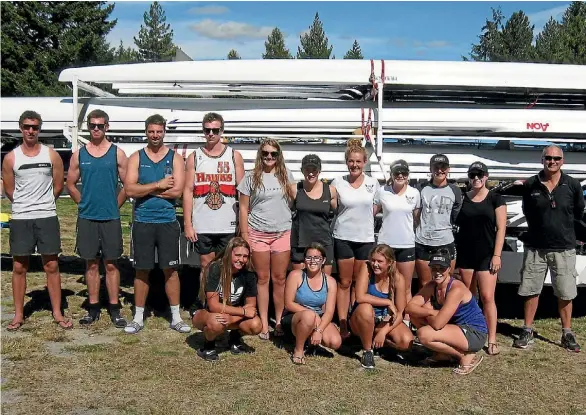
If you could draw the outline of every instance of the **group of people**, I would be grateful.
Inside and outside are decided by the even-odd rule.
[[[481,161],[470,164],[468,192],[448,182],[449,158],[439,153],[430,159],[431,180],[416,188],[409,185],[409,164],[399,159],[390,166],[391,180],[383,185],[363,172],[368,156],[359,139],[350,139],[344,156],[349,173],[328,183],[320,179],[321,158],[308,153],[300,163],[304,179],[295,183],[278,141],[270,139],[261,141],[253,170],[245,171],[242,155],[223,141],[224,120],[219,113],[207,113],[202,122],[206,142],[185,159],[164,144],[166,120],[158,114],[145,120],[146,146],[129,157],[106,138],[110,116],[98,109],[87,115],[90,142],[72,155],[66,182],[70,197],[78,204],[76,253],[87,262],[88,312],[78,323],[88,326],[101,317],[99,262],[104,261],[111,322],[131,335],[144,329],[144,311],[149,288],[149,274],[156,264],[163,270],[171,314],[170,328],[188,334],[192,328],[181,318],[179,306],[179,240],[182,231],[175,212],[176,201],[182,197],[184,237],[194,245],[201,259],[200,297],[203,306],[193,314],[192,325],[204,332],[205,342],[197,354],[205,360],[218,360],[214,339],[228,330],[231,353],[238,354],[250,351],[241,335],[257,335],[264,340],[270,339],[269,308],[271,293],[274,306],[274,336],[294,337],[293,364],[304,364],[306,348],[321,345],[337,350],[352,333],[360,338],[363,350],[361,361],[363,368],[374,368],[374,350],[384,346],[408,351],[416,340],[434,352],[431,361],[456,359],[456,373],[469,374],[482,361],[481,348],[491,356],[499,353],[496,337],[497,313],[494,296],[506,231],[506,205],[501,195],[486,188],[489,171]],[[24,322],[23,307],[30,254],[41,253],[55,322],[67,330],[74,324],[62,314],[59,268],[60,236],[55,200],[63,190],[63,164],[56,152],[37,141],[43,121],[38,113],[26,110],[19,119],[24,142],[6,156],[2,168],[5,193],[12,203],[10,243],[14,264],[12,276],[15,314],[7,330],[18,330]],[[528,224],[520,293],[525,299],[524,329],[513,345],[524,349],[533,341],[532,324],[546,273],[549,268],[562,322],[562,346],[573,351],[581,350],[571,329],[572,300],[576,295],[574,219],[581,218],[585,204],[579,182],[562,172],[563,151],[555,145],[543,149],[543,170],[524,183],[523,209]],[[135,313],[130,322],[120,316],[118,259],[123,251],[120,208],[129,197],[135,202],[131,235],[135,273],[134,286]],[[382,225],[376,242],[374,217],[382,212]],[[412,297],[412,277],[416,271],[420,290]],[[476,302],[476,286],[483,308]],[[336,261],[337,280],[331,276]]]

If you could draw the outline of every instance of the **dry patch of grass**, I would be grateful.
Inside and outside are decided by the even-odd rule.
[[[539,334],[552,342],[538,340],[531,350],[524,351],[511,348],[510,326],[520,327],[520,320],[501,320],[502,329],[499,337],[502,353],[496,357],[487,356],[477,371],[466,377],[456,377],[449,368],[426,368],[378,358],[375,371],[363,371],[358,359],[334,353],[332,357],[308,357],[306,367],[293,366],[287,350],[256,338],[246,338],[245,342],[257,350],[253,355],[235,356],[223,351],[220,361],[214,364],[202,361],[194,353],[203,343],[202,333],[193,333],[186,336],[169,329],[167,320],[158,316],[147,318],[145,329],[137,335],[127,335],[112,326],[106,313],[92,328],[81,328],[76,321],[84,314],[85,286],[81,279],[83,271],[73,270],[62,275],[67,307],[66,314],[74,319],[76,328],[66,332],[53,324],[50,311],[43,309],[34,312],[19,332],[10,333],[5,330],[7,320],[3,318],[1,335],[2,369],[1,393],[4,412],[12,414],[184,414],[345,414],[412,413],[443,414],[448,413],[480,415],[498,413],[543,414],[584,414],[586,410],[584,375],[586,371],[586,353],[571,354],[558,347],[560,333],[559,322],[554,319],[540,319],[536,325]],[[75,210],[70,201],[59,200],[62,233],[74,242]],[[12,313],[10,271],[2,270],[2,315]],[[30,272],[27,293],[35,299],[43,294],[45,281],[42,272]],[[574,327],[582,343],[586,347],[586,318],[574,319]],[[73,245],[69,243],[64,245],[64,255],[73,255]],[[2,251],[6,252],[7,230],[2,230]],[[123,316],[131,318],[130,304],[124,304]],[[224,339],[218,343],[221,349],[227,349]],[[123,291],[131,295],[132,289],[124,286]]]

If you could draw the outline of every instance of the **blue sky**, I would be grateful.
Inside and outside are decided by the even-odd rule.
[[[500,6],[507,18],[515,11],[522,10],[529,16],[537,34],[551,16],[559,20],[569,2],[339,2],[178,2],[161,2],[174,34],[174,42],[194,59],[224,59],[231,48],[236,49],[243,59],[260,59],[264,49],[264,42],[273,28],[277,27],[285,33],[287,46],[294,56],[297,51],[300,34],[308,29],[317,11],[337,58],[342,58],[355,39],[359,42],[365,58],[382,59],[459,60],[470,51],[471,44],[476,42],[486,19],[491,16],[491,8]],[[121,39],[126,46],[134,46],[133,37],[137,34],[143,19],[143,13],[149,9],[150,2],[115,2],[115,9],[111,16],[119,22],[107,38],[116,47]]]

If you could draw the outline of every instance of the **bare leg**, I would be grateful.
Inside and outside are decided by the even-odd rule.
[[[15,315],[10,324],[9,323],[9,328],[15,327],[16,329],[24,320],[24,300],[27,284],[26,277],[29,266],[29,256],[14,256],[13,261],[12,286],[13,298],[15,309]]]
[[[194,327],[198,329],[203,331],[205,339],[209,341],[215,340],[217,337],[227,330],[228,326],[220,323],[216,320],[217,313],[211,313],[206,310],[197,310],[192,319]]]
[[[538,307],[539,299],[539,295],[535,295],[533,296],[529,296],[525,297],[524,304],[524,323],[526,327],[532,327],[534,320],[535,315]]]
[[[284,308],[284,293],[287,269],[290,258],[290,251],[280,252],[271,254],[271,277],[273,285],[273,298],[275,310],[275,315],[276,327],[279,328],[281,323],[280,323]]]
[[[242,334],[249,335],[257,335],[261,332],[262,328],[262,324],[260,318],[257,316],[251,319],[245,319],[238,323],[238,329]]]
[[[415,261],[410,261],[408,262],[397,262],[397,268],[399,272],[403,275],[405,279],[406,300],[407,305],[412,298],[412,292],[411,294],[412,286],[412,280],[414,272],[415,266]],[[406,320],[410,320],[409,314],[405,314],[404,317]]]
[[[58,259],[57,255],[42,255],[43,267],[47,277],[47,288],[49,293],[52,309],[53,316],[56,321],[63,321],[63,316],[61,310],[61,282],[58,264]]]
[[[479,285],[481,299],[488,328],[488,342],[491,343],[496,344],[497,314],[497,309],[495,301],[495,292],[497,281],[497,274],[493,274],[488,271],[479,271],[477,274]]]
[[[295,346],[293,355],[300,357],[304,355],[304,345],[307,339],[311,336],[313,329],[317,324],[316,320],[317,316],[315,312],[309,310],[295,313],[292,320],[292,331],[295,337]]]
[[[262,333],[268,333],[269,329],[268,318],[269,296],[270,264],[271,259],[269,251],[253,251],[251,256],[252,258],[252,262],[257,274],[257,303],[259,314],[262,324]]]
[[[149,289],[149,274],[150,270],[141,270],[137,269],[134,282],[134,297],[136,307],[145,307],[146,301],[148,295]]]
[[[431,272],[428,265],[429,261],[420,260],[418,259],[415,264],[416,271],[418,276],[419,286],[421,289],[427,282],[431,281]]]
[[[338,271],[339,277],[336,307],[340,325],[340,332],[343,339],[348,337],[349,335],[347,319],[350,302],[350,290],[352,282],[354,267],[354,258],[350,258],[348,259],[344,259],[338,260]]]
[[[106,285],[110,304],[117,305],[119,300],[120,275],[118,267],[115,261],[104,260],[106,271]]]
[[[474,270],[472,269],[466,269],[460,268],[460,274],[462,282],[463,282],[470,291],[471,287],[471,286],[474,274]]]
[[[168,268],[163,270],[165,278],[165,291],[169,302],[171,306],[179,305],[180,299],[180,283],[177,270],[174,268]]]
[[[99,302],[100,279],[99,270],[99,264],[97,259],[92,260],[87,260],[86,275],[86,281],[88,289],[88,299],[90,304],[98,304]]]
[[[340,348],[342,344],[342,340],[339,332],[333,323],[328,324],[323,333],[322,342],[323,346],[327,347],[331,349],[336,350]]]
[[[473,360],[475,353],[468,352],[468,342],[459,326],[448,324],[440,330],[435,330],[430,326],[425,326],[418,330],[417,334],[422,344],[434,351],[452,356],[458,358],[461,365],[469,365]]]
[[[374,314],[374,310],[371,304],[360,303],[353,312],[350,321],[350,325],[353,332],[359,335],[362,344],[363,350],[372,350],[373,336],[375,328]]]
[[[410,349],[412,345],[414,339],[413,335],[409,329],[405,324],[400,324],[387,334],[387,343],[392,347],[398,350],[405,351]]]
[[[570,329],[571,327],[572,307],[573,309],[572,300],[566,300],[558,299],[558,308],[562,324],[562,328]]]

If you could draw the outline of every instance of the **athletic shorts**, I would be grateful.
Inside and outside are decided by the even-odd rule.
[[[291,263],[298,264],[305,263],[304,258],[305,247],[293,247],[291,250]],[[334,248],[332,244],[328,245],[323,245],[326,251],[326,260],[323,265],[333,265],[334,259]]]
[[[164,223],[149,223],[133,222],[131,233],[133,247],[134,269],[149,270],[154,268],[157,261],[160,269],[176,268],[179,264],[179,239],[181,230],[178,221]],[[155,262],[155,252],[158,260]]]
[[[469,270],[480,271],[490,271],[490,264],[492,259],[492,255],[488,256],[482,256],[476,255],[472,252],[467,252],[462,250],[458,250],[459,255],[457,257],[456,268],[460,268]]]
[[[409,248],[392,248],[393,250],[396,262],[401,263],[415,261],[415,249],[416,248],[413,247]]]
[[[482,332],[475,328],[471,326],[467,325],[459,325],[458,327],[461,329],[468,342],[468,352],[477,352],[481,350],[484,346],[486,342],[487,338],[487,333]]]
[[[121,257],[123,252],[123,245],[121,224],[120,219],[108,220],[91,220],[78,217],[77,223],[76,250],[77,254],[83,259],[88,260],[95,260],[99,255],[105,260],[112,261]]]
[[[289,251],[291,248],[290,243],[290,235],[291,231],[289,230],[282,232],[265,232],[259,231],[249,228],[249,243],[250,247],[253,252],[264,252],[277,253]]]
[[[447,245],[432,246],[420,244],[416,242],[415,245],[415,255],[417,260],[429,261],[433,253],[439,249],[444,249],[448,250],[451,260],[456,260],[457,256],[456,248],[454,243],[446,244]]]
[[[340,260],[353,258],[357,260],[367,260],[370,252],[375,246],[375,242],[356,242],[339,239],[334,238],[334,253],[337,260]]]
[[[197,234],[197,240],[195,244],[195,248],[200,255],[207,255],[211,253],[217,254],[225,249],[225,248],[229,242],[235,235],[233,234]]]
[[[563,251],[556,251],[536,249],[526,247],[524,254],[523,264],[521,272],[521,282],[518,292],[519,296],[533,296],[541,293],[548,269],[549,269],[553,288],[555,296],[560,299],[569,301],[574,299],[577,295],[577,288],[576,253],[575,249]]]
[[[58,255],[61,251],[60,228],[57,216],[34,219],[10,219],[10,232],[9,236],[10,248],[10,252],[12,256],[28,256],[36,252],[42,255]]]

